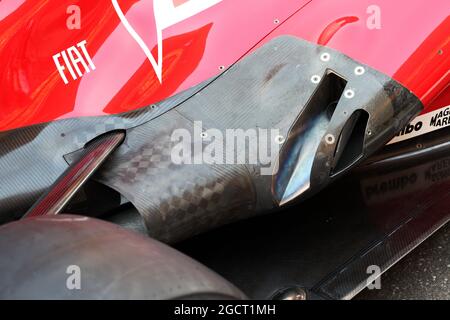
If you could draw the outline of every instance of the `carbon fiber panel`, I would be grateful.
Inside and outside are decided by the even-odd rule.
[[[151,122],[129,131],[125,143],[105,166],[97,176],[100,181],[111,186],[124,195],[132,202],[143,216],[149,233],[153,237],[165,241],[169,241],[207,230],[216,226],[250,216],[255,212],[254,207],[256,195],[250,178],[245,166],[207,165],[175,165],[171,160],[172,143],[170,139],[172,130],[183,128],[192,130],[192,123],[171,110],[170,116],[160,117]]]
[[[174,145],[171,136],[176,129],[186,129],[196,139],[201,139],[198,133],[194,133],[193,122],[201,121],[202,131],[215,130],[222,132],[235,129],[244,131],[261,129],[276,130],[288,141],[281,145],[289,157],[289,142],[301,136],[295,127],[297,122],[306,123],[314,121],[303,115],[312,96],[320,85],[311,79],[315,74],[323,78],[331,72],[338,74],[347,81],[346,89],[351,89],[355,96],[339,100],[326,132],[338,138],[351,114],[357,110],[364,109],[370,114],[364,141],[364,153],[359,161],[383,145],[421,109],[421,104],[412,94],[393,80],[366,66],[364,75],[354,73],[356,68],[363,66],[340,53],[293,37],[283,36],[272,41],[230,68],[208,86],[177,107],[151,122],[129,131],[126,142],[98,176],[99,180],[127,196],[143,216],[150,235],[166,242],[174,242],[229,222],[272,210],[278,206],[274,198],[272,180],[276,175],[261,175],[262,162],[241,164],[218,165],[194,164],[177,165],[171,162],[170,153]],[[335,147],[321,140],[317,152],[312,149],[314,160],[311,177],[311,188],[306,195],[313,194],[331,181],[330,173]],[[237,155],[248,154],[250,147],[246,146],[234,149]],[[294,160],[285,159],[282,154],[280,161],[289,162]],[[329,55],[329,59],[322,59],[325,52]]]
[[[209,83],[213,78],[193,88],[153,106],[149,106],[135,111],[113,116],[90,117],[64,120],[52,122],[0,133],[0,169],[2,181],[0,185],[0,224],[21,217],[41,195],[46,190],[50,187],[67,168],[68,164],[64,158],[64,156],[75,152],[83,148],[85,144],[101,134],[114,130],[131,128],[149,121],[159,116],[187,99]]]
[[[128,197],[142,215],[150,235],[168,242],[180,240],[219,225],[275,209],[279,203],[279,187],[285,185],[295,164],[309,175],[309,189],[300,195],[303,199],[315,193],[333,181],[339,174],[332,174],[338,142],[352,114],[363,109],[368,115],[367,125],[362,132],[362,154],[340,173],[345,172],[386,143],[422,108],[421,103],[413,94],[390,78],[335,51],[289,36],[284,36],[273,40],[231,67],[220,76],[159,104],[157,108],[147,107],[136,112],[115,116],[64,120],[0,134],[0,168],[3,180],[0,190],[0,212],[3,221],[22,215],[44,190],[50,186],[64,171],[76,152],[94,137],[110,130],[126,129],[126,140],[105,164],[97,179]],[[256,163],[234,164],[224,159],[224,164],[193,164],[177,165],[170,160],[173,147],[172,135],[175,130],[183,129],[192,133],[195,121],[201,121],[201,130],[212,129],[222,131],[229,129],[250,130],[277,130],[282,139],[280,153],[275,154],[281,173],[274,171],[262,175],[263,165],[259,157]],[[330,95],[338,88],[323,84],[330,74],[346,83],[343,97],[339,98],[329,119],[321,123],[323,116],[316,119],[310,117],[316,107],[326,110],[327,105],[311,105],[311,96]],[[253,150],[245,144],[235,147],[235,157],[261,151]],[[308,151],[306,161],[299,156],[299,147]],[[316,137],[306,130],[318,126],[320,130]],[[336,139],[335,144],[325,140],[328,135]],[[317,142],[317,146],[308,146],[311,137]],[[305,162],[311,161],[310,170],[304,168]],[[194,133],[192,143],[202,138]],[[273,141],[266,141],[268,150]],[[202,144],[206,147],[208,141],[202,140]]]
[[[397,270],[421,270],[405,278],[410,280],[405,289],[405,283],[389,280],[382,274],[393,265],[450,220],[450,149],[448,145],[445,151],[429,149],[428,155],[418,155],[407,160],[397,159],[362,166],[314,197],[279,214],[267,216],[227,226],[183,242],[177,248],[225,277],[240,288],[252,299],[265,299],[274,297],[277,292],[298,287],[306,289],[309,299],[349,299],[379,276],[381,291],[375,296],[383,298],[387,291],[397,293],[407,289],[412,291],[411,295],[420,298],[427,297],[427,293],[420,290],[425,286],[445,290],[446,279],[450,276],[448,246],[435,249],[441,256],[438,261],[429,261],[427,256],[419,247],[412,265],[404,265]],[[430,266],[440,266],[440,273],[430,273]],[[433,275],[438,275],[436,282]]]

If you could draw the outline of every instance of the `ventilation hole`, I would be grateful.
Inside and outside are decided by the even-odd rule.
[[[334,168],[332,171],[332,175],[338,174],[346,169],[360,159],[363,155],[364,140],[366,132],[367,122],[368,124],[369,115],[366,111],[357,109],[347,121],[341,133],[335,153]]]

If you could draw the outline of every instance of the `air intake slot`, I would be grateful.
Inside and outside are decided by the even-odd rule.
[[[363,110],[356,110],[346,123],[340,135],[335,154],[335,166],[332,172],[333,176],[337,174],[349,167],[363,156],[363,150],[365,134],[369,116],[367,112]]]

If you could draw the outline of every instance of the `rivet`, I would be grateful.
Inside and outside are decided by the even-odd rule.
[[[320,57],[321,60],[325,62],[330,60],[330,56],[331,58],[330,54],[325,52],[326,53],[322,53]]]
[[[344,96],[349,99],[353,98],[355,94],[354,90],[350,89],[347,89],[346,91],[345,89]]]
[[[277,135],[275,138],[275,142],[279,144],[281,144],[285,142],[285,138],[281,135]]]
[[[325,140],[327,144],[334,144],[335,140],[335,138],[333,134],[328,134],[325,136]]]
[[[357,66],[354,70],[355,75],[359,75],[357,76],[364,74],[365,72],[365,71],[364,67],[360,66]]]
[[[320,82],[321,78],[319,75],[313,75],[311,78],[311,82],[316,84]]]

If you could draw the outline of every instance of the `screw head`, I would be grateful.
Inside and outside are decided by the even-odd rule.
[[[361,66],[357,66],[354,70],[355,75],[359,76],[360,75],[364,74],[365,72],[365,68]]]
[[[325,136],[325,140],[327,144],[334,144],[335,140],[335,136],[332,134],[328,134]]]
[[[325,52],[326,53],[322,53],[320,57],[321,60],[325,62],[329,61],[331,57],[329,53]]]
[[[347,89],[346,91],[345,89],[344,96],[345,97],[348,99],[350,99],[354,97],[355,95],[355,94],[354,90],[350,89]]]
[[[277,135],[274,139],[276,140],[274,141],[278,144],[281,144],[285,142],[285,138],[281,135]]]
[[[311,82],[315,84],[319,83],[321,79],[322,78],[318,75],[313,75],[311,78]]]

